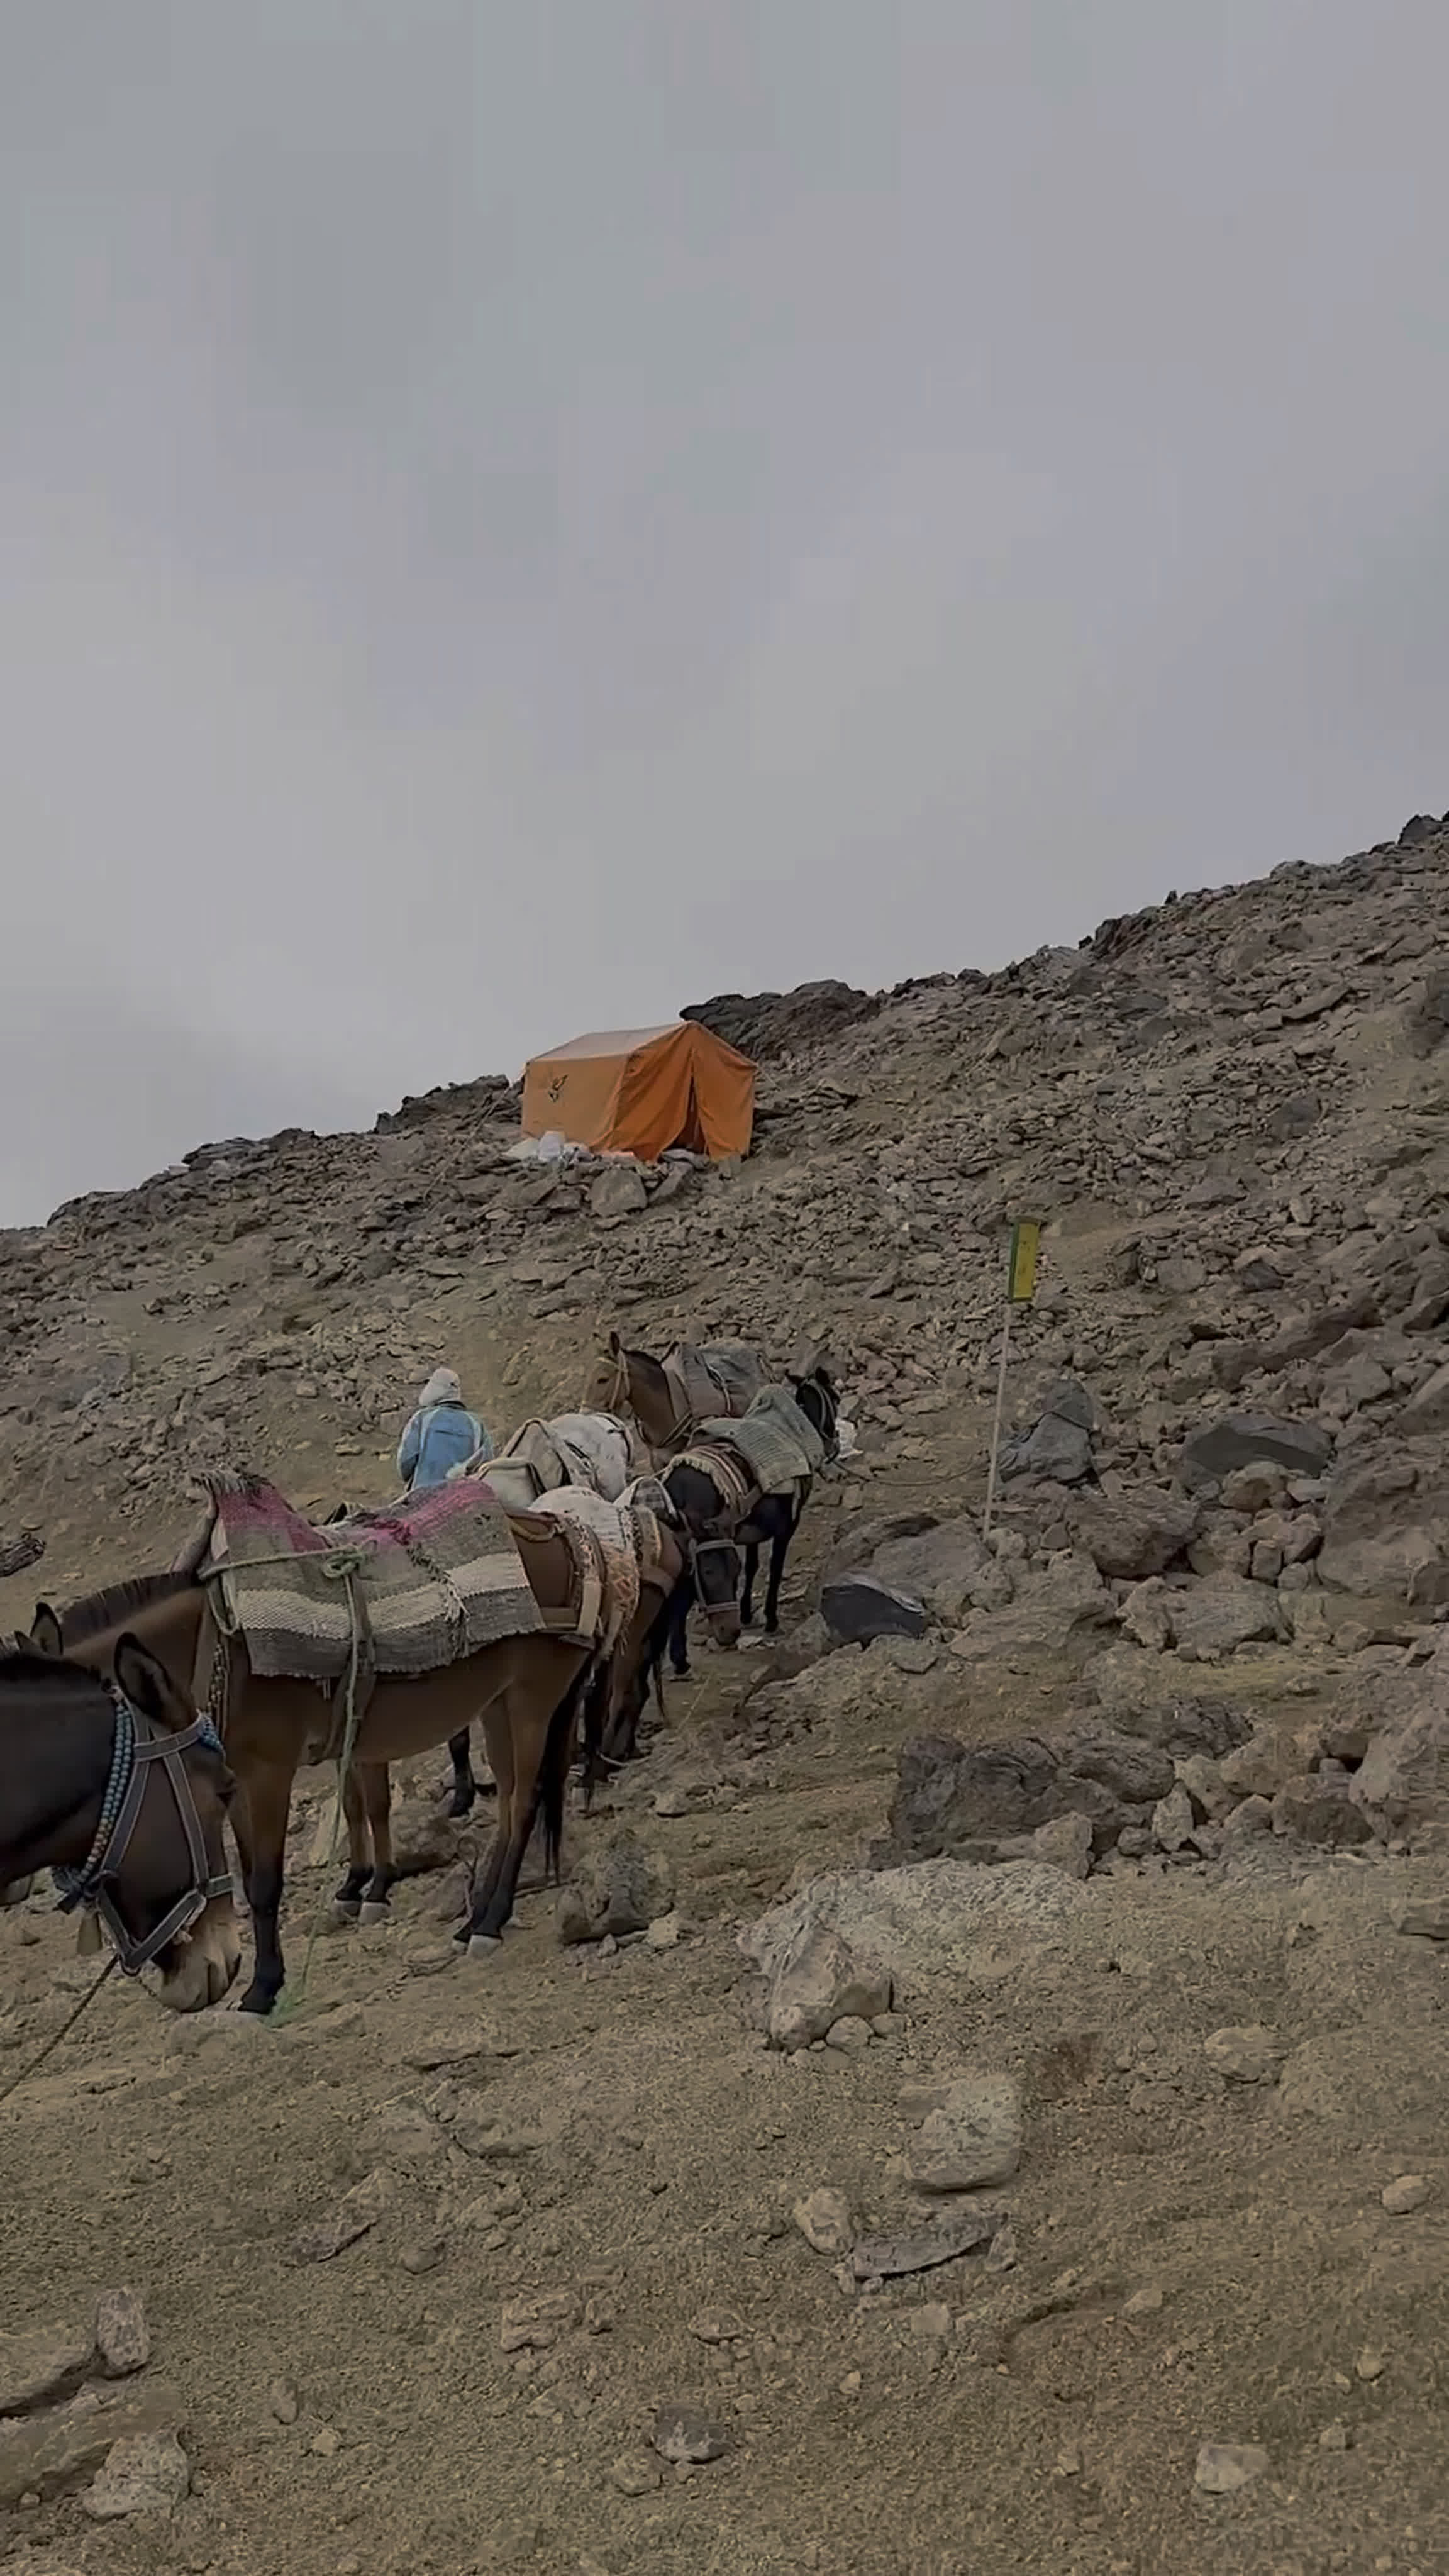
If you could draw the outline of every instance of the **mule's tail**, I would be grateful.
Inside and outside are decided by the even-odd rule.
[[[596,1665],[588,1663],[557,1705],[550,1720],[539,1772],[536,1802],[543,1821],[546,1871],[558,1884],[561,1877],[561,1850],[566,1793],[576,1722],[581,1706],[587,1711],[588,1697],[596,1677]]]

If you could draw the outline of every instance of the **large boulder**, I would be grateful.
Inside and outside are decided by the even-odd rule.
[[[1449,1604],[1449,1461],[1440,1442],[1425,1442],[1410,1449],[1402,1445],[1377,1446],[1369,1456],[1345,1459],[1331,1475],[1324,1504],[1324,1539],[1317,1561],[1318,1580],[1326,1589],[1358,1598],[1433,1608]]]
[[[1202,1512],[1196,1501],[1176,1497],[1147,1485],[1112,1494],[1097,1490],[1075,1496],[1068,1507],[1067,1524],[1074,1546],[1089,1556],[1102,1575],[1134,1582],[1161,1573],[1197,1534]]]
[[[892,1538],[876,1549],[868,1569],[876,1581],[923,1604],[936,1618],[955,1625],[960,1620],[978,1581],[995,1562],[974,1521],[963,1516],[947,1520],[919,1533]]]
[[[868,2021],[890,2009],[891,1979],[884,1967],[860,1954],[839,1932],[816,1918],[806,1918],[795,1937],[774,1962],[769,1977],[765,2007],[766,2032],[773,2046],[794,2051],[824,2037],[838,2019],[851,2017]]]
[[[1116,1735],[1110,1729],[1082,1726],[1057,1739],[1021,1737],[980,1745],[945,1735],[913,1738],[901,1746],[889,1822],[890,1851],[901,1858],[928,1859],[948,1853],[988,1861],[1000,1846],[1026,1836],[1054,1818],[1071,1814],[1089,1818],[1096,1851],[1108,1850],[1134,1810],[1144,1808],[1172,1790],[1175,1773],[1170,1756],[1142,1739]]]
[[[1404,1403],[1398,1414],[1398,1427],[1408,1436],[1449,1431],[1449,1363],[1441,1366]]]
[[[1230,1652],[1241,1644],[1286,1640],[1288,1627],[1276,1590],[1263,1583],[1230,1576],[1220,1576],[1168,1594],[1167,1605],[1175,1644],[1208,1655]]]
[[[1180,1472],[1182,1481],[1192,1492],[1220,1482],[1233,1470],[1261,1459],[1276,1461],[1294,1474],[1315,1479],[1324,1472],[1332,1455],[1332,1439],[1327,1430],[1317,1423],[1291,1421],[1264,1415],[1224,1413],[1202,1423],[1184,1441]]]
[[[1116,1606],[1089,1556],[1075,1550],[1062,1552],[1022,1576],[1016,1598],[1007,1607],[974,1612],[956,1641],[956,1650],[966,1661],[1045,1653],[1060,1655],[1087,1648],[1095,1633],[1115,1621]]]
[[[1424,1669],[1407,1704],[1398,1708],[1370,1743],[1363,1762],[1352,1779],[1350,1793],[1354,1803],[1381,1835],[1413,1841],[1428,1829],[1449,1824],[1449,1646],[1442,1646]]]
[[[1096,1414],[1089,1394],[1074,1381],[1065,1379],[1049,1390],[1038,1420],[1029,1432],[1016,1436],[1001,1452],[1002,1477],[1032,1475],[1070,1486],[1083,1482],[1093,1471],[1092,1442]]]
[[[822,1586],[821,1612],[832,1638],[847,1644],[867,1644],[880,1637],[922,1637],[931,1624],[922,1601],[892,1587],[870,1572],[853,1572],[836,1577]]]
[[[839,1933],[850,1952],[888,1972],[898,2001],[985,1984],[996,1985],[1008,1958],[1025,1965],[1057,1942],[1064,1926],[1088,1899],[1088,1891],[1059,1868],[1026,1860],[989,1868],[944,1856],[915,1866],[835,1874],[812,1882],[739,1934],[739,1946],[771,1982],[782,1961],[812,1922]]]

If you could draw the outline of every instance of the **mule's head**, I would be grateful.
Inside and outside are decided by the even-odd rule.
[[[115,1895],[131,1937],[144,1940],[196,1880],[191,1851],[167,1766],[154,1763],[134,1830],[122,1858]],[[236,1978],[241,1960],[240,1929],[230,1891],[212,1898],[194,1923],[156,1955],[159,2000],[179,2014],[219,2002]],[[179,1734],[192,1724],[194,1711],[156,1656],[129,1633],[117,1642],[113,1667],[117,1688],[160,1734]],[[181,1758],[201,1837],[208,1879],[229,1875],[223,1827],[235,1785],[222,1755],[201,1743],[186,1748]]]
[[[628,1363],[618,1332],[612,1331],[597,1338],[579,1408],[583,1412],[615,1413],[626,1394],[628,1386]]]
[[[717,1525],[689,1535],[688,1551],[697,1599],[715,1645],[731,1651],[737,1646],[742,1627],[739,1600],[742,1568],[741,1553],[733,1533]]]

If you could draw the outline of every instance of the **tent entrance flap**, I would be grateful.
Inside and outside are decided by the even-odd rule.
[[[716,1159],[747,1153],[752,1136],[755,1072],[752,1062],[700,1024],[688,1022],[650,1029],[597,1034],[576,1039],[532,1060],[524,1071],[523,1134],[561,1132],[568,1141],[600,1151],[631,1152],[642,1160],[654,1160],[671,1146],[681,1145]]]

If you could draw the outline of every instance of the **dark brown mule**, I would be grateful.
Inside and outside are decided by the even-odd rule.
[[[580,1410],[632,1414],[652,1451],[662,1456],[686,1437],[695,1420],[680,1385],[661,1360],[644,1351],[624,1348],[616,1331],[601,1342],[581,1403]],[[709,1411],[720,1419],[742,1412],[746,1405],[721,1388]],[[766,1382],[762,1365],[758,1384]]]
[[[73,1606],[61,1619],[44,1603],[38,1607],[33,1642],[104,1670],[122,1628],[133,1629],[182,1686],[214,1676],[222,1688],[207,1694],[225,1713],[226,1750],[242,1792],[233,1817],[253,1921],[254,1971],[242,2008],[270,2011],[286,1977],[277,1927],[292,1784],[299,1765],[323,1758],[332,1720],[330,1694],[312,1683],[253,1675],[242,1638],[219,1638],[206,1589],[197,1577],[204,1537],[173,1572],[124,1584]],[[480,1949],[494,1947],[511,1912],[518,1874],[539,1803],[543,1806],[550,1858],[556,1857],[580,1688],[594,1661],[589,1648],[547,1631],[504,1641],[421,1677],[378,1676],[357,1730],[353,1760],[368,1769],[426,1751],[480,1715],[499,1794],[498,1831],[475,1890],[469,1933]],[[529,1580],[545,1613],[571,1598],[574,1579],[572,1552],[551,1526],[514,1522]]]
[[[189,1697],[135,1637],[121,1632],[114,1643],[114,1680],[87,1667],[23,1649],[0,1656],[0,1883],[48,1867],[63,1873],[64,1902],[97,1908],[126,1973],[157,1966],[160,2000],[180,2013],[218,2002],[236,1977],[242,1950],[222,1832],[232,1783],[214,1737],[201,1736]]]

